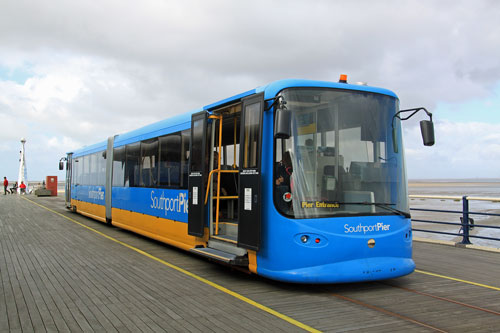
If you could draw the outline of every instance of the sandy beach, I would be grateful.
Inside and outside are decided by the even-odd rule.
[[[470,180],[411,180],[409,183],[409,195],[442,196],[461,197],[465,195],[469,197],[493,198],[500,199],[500,179],[493,179],[479,180],[474,179]],[[426,220],[446,222],[460,223],[462,207],[462,200],[410,198],[410,208],[415,209],[434,209],[441,210],[458,211],[459,213],[424,212],[411,210],[412,220]],[[469,200],[469,211],[476,212],[500,214],[500,202],[473,200]],[[460,232],[460,225],[451,225],[422,223],[413,221],[413,227],[419,229],[431,230],[454,233]],[[484,216],[471,214],[470,217],[473,218],[476,225],[500,226],[500,216]],[[462,240],[462,236],[455,236],[421,232],[415,232],[414,236],[419,237],[458,242]],[[492,229],[477,227],[471,231],[471,235],[476,235],[500,238],[500,229]],[[500,248],[500,241],[496,241],[471,238],[472,243],[478,245]]]
[[[409,188],[414,188],[437,187],[467,187],[471,188],[478,187],[500,187],[500,182],[460,182],[456,181],[444,182],[432,182],[428,181],[424,182],[418,181],[409,181]]]

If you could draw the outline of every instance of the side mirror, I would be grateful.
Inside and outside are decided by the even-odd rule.
[[[64,163],[65,162],[61,161],[59,163],[59,170],[64,170]]]
[[[420,121],[420,126],[423,140],[423,144],[426,146],[433,146],[435,142],[433,121],[429,120],[424,120]]]
[[[275,138],[286,139],[290,138],[291,134],[291,118],[290,111],[286,109],[280,109],[277,109],[276,113],[275,122]]]
[[[420,108],[416,108],[398,111],[392,118],[392,130],[393,144],[394,152],[397,153],[398,149],[396,139],[396,131],[394,127],[394,122],[396,118],[402,121],[407,120],[417,113],[422,110],[429,116],[429,120],[422,120],[420,123],[421,130],[423,141],[424,146],[430,146],[434,145],[435,141],[434,132],[434,128],[432,120],[432,114],[423,107],[418,107]],[[401,117],[400,114],[407,112],[413,112],[409,116],[405,117]]]

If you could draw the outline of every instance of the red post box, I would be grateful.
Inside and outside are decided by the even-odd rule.
[[[51,192],[51,196],[57,196],[58,189],[58,185],[57,176],[47,176],[46,179],[46,189],[50,190]]]

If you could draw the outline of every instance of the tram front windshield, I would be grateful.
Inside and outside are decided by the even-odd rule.
[[[304,218],[338,216],[395,214],[408,216],[407,185],[399,118],[394,121],[397,144],[393,145],[392,125],[393,117],[398,109],[398,100],[390,96],[368,92],[327,89],[290,88],[280,92],[291,118],[289,139],[275,139],[274,198],[275,207],[284,215],[296,218]]]

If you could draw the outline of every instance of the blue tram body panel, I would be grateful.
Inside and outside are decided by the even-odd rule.
[[[188,219],[188,190],[163,189],[155,188],[114,187],[112,191],[112,196],[113,208],[115,208],[177,221],[187,223]],[[105,204],[105,186],[94,186],[80,185],[76,186],[72,185],[72,199],[104,206]]]
[[[291,282],[321,283],[350,282],[391,278],[408,274],[414,270],[415,265],[412,259],[411,229],[409,220],[398,216],[371,216],[292,220],[281,216],[277,213],[273,215],[273,222],[266,225],[263,238],[265,246],[258,254],[258,273],[269,278]],[[375,245],[372,249],[367,245],[370,239],[375,240]],[[303,244],[301,240],[302,235],[308,237],[308,241]]]
[[[187,223],[188,219],[188,190],[181,190],[154,188],[126,187],[113,187],[112,198],[113,208],[121,209],[163,218]]]
[[[71,195],[72,199],[86,202],[99,205],[105,205],[105,186],[91,185],[77,185],[79,186],[72,185],[71,190]]]

